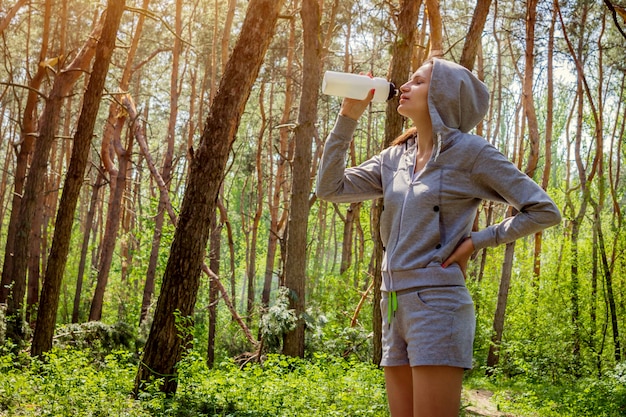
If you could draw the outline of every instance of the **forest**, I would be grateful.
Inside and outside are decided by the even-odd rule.
[[[625,416],[626,412],[626,236],[623,220],[626,192],[626,4],[621,0],[478,0],[471,2],[452,0],[98,0],[0,2],[0,268],[0,416],[118,415],[123,416],[388,416],[381,359],[380,269],[383,248],[378,234],[381,201],[336,205],[316,198],[315,182],[324,142],[336,120],[342,99],[320,93],[325,70],[371,74],[401,85],[428,57],[441,56],[473,71],[490,89],[489,115],[474,129],[549,193],[564,217],[559,225],[511,243],[473,253],[465,280],[474,300],[477,321],[473,369],[465,373],[462,416]],[[372,103],[360,120],[347,157],[353,166],[380,152],[410,125],[397,112],[397,96],[386,103]],[[476,231],[502,220],[512,209],[502,204],[484,201],[476,215]]]

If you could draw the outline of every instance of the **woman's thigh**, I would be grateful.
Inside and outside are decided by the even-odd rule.
[[[412,368],[412,380],[414,417],[458,417],[460,408],[462,385],[464,368],[445,366],[417,366]]]
[[[420,366],[412,367],[407,366],[390,366],[384,367],[386,387],[391,417],[457,417],[460,409],[463,374],[463,368],[444,366]]]

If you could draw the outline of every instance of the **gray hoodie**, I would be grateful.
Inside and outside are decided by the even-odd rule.
[[[441,265],[451,254],[463,239],[470,236],[476,249],[495,246],[515,240],[559,223],[561,218],[558,208],[542,188],[513,164],[500,152],[481,137],[469,133],[485,116],[490,101],[486,86],[464,68],[449,61],[434,59],[428,100],[433,130],[434,152],[424,169],[413,177],[416,149],[416,142],[411,138],[404,144],[392,146],[356,167],[346,168],[346,156],[357,122],[340,115],[326,142],[318,175],[316,193],[320,199],[339,203],[363,201],[382,197],[384,206],[380,222],[380,229],[384,252],[382,268],[383,278],[382,291],[396,291],[419,286],[444,285],[464,285],[464,277],[458,265],[454,264],[444,269]],[[476,232],[471,231],[477,208],[483,199],[510,204],[518,211],[516,215]]]

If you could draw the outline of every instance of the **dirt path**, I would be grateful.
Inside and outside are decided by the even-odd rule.
[[[499,411],[497,405],[490,399],[494,394],[490,391],[482,389],[468,389],[463,391],[463,404],[468,405],[464,410],[467,416],[499,417],[523,417],[517,415],[506,413]]]

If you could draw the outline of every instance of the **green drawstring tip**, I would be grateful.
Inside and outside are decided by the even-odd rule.
[[[393,317],[395,317],[395,313],[398,307],[397,294],[394,290],[389,293],[388,308],[388,326],[390,327]]]

